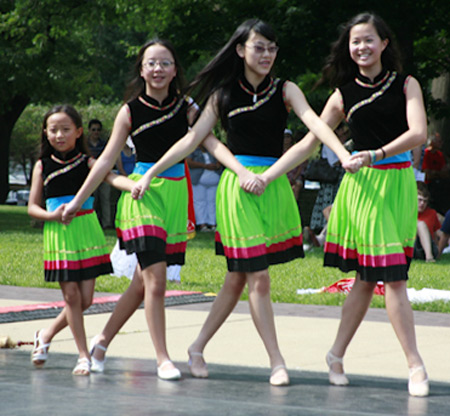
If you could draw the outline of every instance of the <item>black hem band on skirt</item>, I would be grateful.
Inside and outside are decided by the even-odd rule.
[[[346,273],[353,271],[359,272],[361,280],[369,282],[375,282],[379,281],[390,282],[408,280],[408,272],[411,261],[411,259],[407,259],[408,263],[405,265],[396,265],[384,267],[364,267],[360,265],[356,259],[344,259],[337,254],[329,253],[325,253],[324,260],[324,267],[335,267]]]
[[[269,266],[288,262],[298,258],[304,258],[303,246],[295,246],[286,250],[279,252],[246,259],[227,258],[227,263],[228,271],[233,272],[254,272],[268,269]],[[219,242],[216,242],[216,255],[220,255],[225,256],[223,245]]]
[[[75,270],[62,269],[58,270],[45,270],[45,282],[67,282],[72,281],[76,282],[80,281],[89,280],[97,277],[103,275],[108,275],[114,272],[110,263],[104,263],[99,265],[87,268]]]

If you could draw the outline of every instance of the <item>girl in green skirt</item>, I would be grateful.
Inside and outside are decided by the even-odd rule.
[[[343,371],[343,357],[370,304],[377,281],[384,281],[386,308],[392,324],[406,356],[409,369],[409,393],[414,396],[426,396],[429,390],[427,374],[417,348],[412,311],[407,295],[406,286],[416,232],[417,216],[417,191],[409,151],[425,142],[427,129],[426,118],[420,85],[413,77],[402,75],[398,52],[389,29],[383,20],[374,14],[363,13],[350,20],[334,45],[324,70],[324,75],[336,89],[328,100],[321,117],[333,129],[345,118],[349,125],[356,152],[351,159],[363,168],[355,174],[344,176],[334,203],[328,225],[324,264],[345,271],[356,271],[355,283],[343,306],[341,323],[334,343],[326,357],[329,368],[330,384],[345,385],[349,382]],[[314,141],[314,135],[310,135],[295,146],[270,170],[263,175],[268,182],[308,156],[308,148]]]
[[[50,342],[55,335],[69,324],[79,351],[79,358],[73,371],[73,375],[90,375],[91,358],[87,348],[83,320],[83,311],[92,304],[96,276],[112,273],[108,247],[93,207],[92,196],[84,203],[77,215],[70,224],[62,220],[62,214],[65,204],[71,201],[83,183],[95,161],[89,156],[83,133],[81,117],[73,107],[66,105],[53,107],[45,116],[42,129],[40,157],[33,170],[32,182],[28,210],[29,215],[44,222],[44,265],[46,281],[59,282],[66,304],[63,310],[48,328],[35,332],[34,346],[31,359],[35,367],[42,367],[47,359]],[[108,182],[119,189],[130,191],[133,182],[124,177],[110,173],[107,177]]]

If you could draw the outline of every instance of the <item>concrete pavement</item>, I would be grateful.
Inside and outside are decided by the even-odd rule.
[[[199,332],[210,308],[210,303],[182,304],[166,308],[167,341],[172,360],[178,364],[185,378],[173,388],[177,391],[186,384],[197,392],[198,387],[210,389],[209,399],[222,390],[225,397],[229,388],[236,394],[235,388],[228,387],[234,375],[243,388],[252,390],[255,397],[271,397],[265,406],[258,408],[262,401],[256,398],[254,403],[259,410],[253,413],[245,406],[241,406],[244,414],[431,414],[450,414],[450,315],[415,311],[416,329],[419,349],[424,359],[431,382],[431,396],[424,399],[408,398],[406,383],[408,374],[405,358],[384,310],[370,310],[350,346],[345,359],[345,368],[352,385],[349,389],[329,386],[327,380],[327,368],[324,357],[336,334],[340,316],[340,308],[304,305],[274,304],[279,343],[291,375],[292,386],[284,389],[270,387],[267,382],[270,372],[267,355],[251,320],[247,302],[239,302],[234,312],[206,347],[205,356],[210,368],[210,380],[195,380],[190,377],[186,364],[188,347]],[[162,391],[175,383],[161,382],[154,374],[156,368],[154,351],[148,332],[143,309],[139,309],[125,325],[108,349],[105,375],[91,375],[90,379],[114,382],[116,375],[127,371],[125,363],[148,368],[148,373],[138,379],[165,386]],[[56,335],[52,343],[48,362],[43,370],[34,370],[29,362],[30,346],[23,346],[15,350],[0,350],[1,375],[10,362],[19,362],[26,379],[32,375],[49,378],[72,380],[70,372],[75,363],[77,351],[69,328]],[[0,286],[0,307],[39,304],[61,300],[61,291],[50,289],[34,289]],[[49,318],[0,324],[0,336],[9,335],[14,341],[32,341],[34,331],[48,326]],[[85,315],[85,325],[88,339],[100,332],[109,317],[109,313]],[[202,402],[206,407],[192,405],[192,409],[177,413],[173,407],[180,407],[173,402],[170,414],[226,414],[227,407],[208,413],[206,402]],[[395,401],[400,400],[403,404],[384,413],[385,407],[366,407],[375,397]],[[279,395],[292,398],[289,392],[298,391],[299,401],[276,406]],[[330,405],[330,394],[348,404]],[[361,402],[353,402],[356,388]],[[306,392],[309,398],[306,405],[303,398]],[[99,298],[111,294],[95,294]],[[128,376],[127,382],[137,382]],[[6,393],[3,387],[0,397]]]

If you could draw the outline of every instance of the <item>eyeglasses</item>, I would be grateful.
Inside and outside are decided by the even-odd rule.
[[[173,61],[167,60],[153,60],[151,59],[146,62],[143,65],[148,67],[149,69],[153,69],[155,68],[158,63],[162,69],[167,69],[173,65],[174,63]]]
[[[266,47],[259,45],[246,45],[244,46],[253,48],[254,52],[258,54],[264,54],[266,50],[268,53],[272,55],[277,53],[279,49],[279,47],[277,46],[272,46]]]

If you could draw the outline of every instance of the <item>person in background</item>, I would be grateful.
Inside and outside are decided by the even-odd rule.
[[[438,258],[442,255],[445,249],[448,249],[450,240],[450,210],[448,210],[442,223],[441,232],[442,233],[438,244]]]
[[[306,164],[304,165],[300,164],[292,169],[287,174],[296,201],[298,201],[299,194],[303,187],[303,181],[302,174],[305,168]],[[294,139],[292,130],[286,128],[284,132],[283,153],[284,153],[291,147],[294,145]]]
[[[328,164],[339,173],[337,181],[333,183],[320,183],[320,189],[317,195],[311,215],[310,226],[309,226],[315,233],[319,234],[327,225],[328,219],[324,216],[323,211],[328,207],[332,205],[336,195],[345,172],[345,170],[339,165],[339,160],[332,150],[324,144],[321,150],[321,157],[327,160]],[[337,136],[343,144],[347,141],[349,134],[348,126],[344,123],[342,123],[334,130]]]
[[[103,181],[94,193],[94,208],[99,218],[100,223],[103,229],[109,229],[113,228],[113,220],[111,206],[111,188],[109,184]],[[101,138],[102,128],[102,122],[97,119],[90,119],[88,126],[88,146],[91,154],[96,160],[100,156],[106,145],[106,141]]]
[[[216,191],[220,179],[222,167],[218,161],[201,145],[186,159],[189,167],[192,171],[191,177],[193,190],[194,208],[197,227],[200,232],[215,231],[216,227]]]
[[[450,207],[450,177],[446,159],[442,151],[443,141],[439,133],[434,133],[429,140],[429,145],[425,150],[422,166],[422,170],[425,175],[425,182],[430,193],[430,198],[429,205],[443,215]]]
[[[439,241],[438,231],[440,230],[441,224],[436,211],[428,206],[430,194],[426,185],[424,182],[417,182],[418,196],[418,213],[417,236],[414,247],[414,258],[424,260],[427,262],[434,262],[439,253],[438,246],[438,239]]]
[[[120,174],[127,176],[133,172],[136,162],[136,157],[135,150],[134,146],[130,137],[128,137],[126,142],[122,151],[121,152],[120,156],[117,161],[117,168]]]

